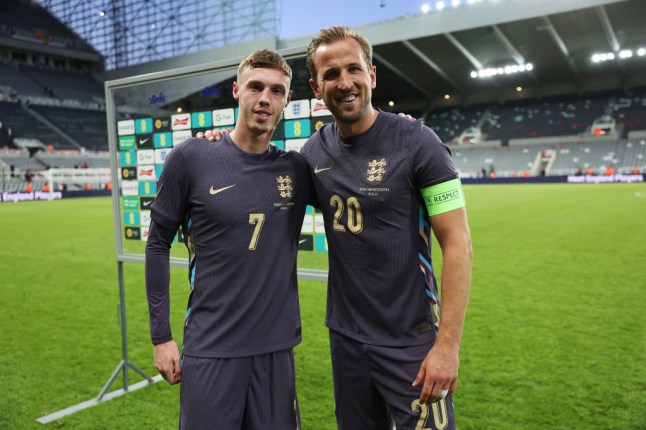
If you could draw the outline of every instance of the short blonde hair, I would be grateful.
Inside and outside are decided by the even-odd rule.
[[[316,80],[316,71],[314,63],[314,55],[319,46],[332,43],[341,40],[351,38],[358,42],[365,56],[368,68],[372,68],[372,54],[373,50],[371,45],[367,38],[361,34],[345,26],[333,26],[319,31],[312,39],[307,49],[306,63],[311,79]]]
[[[292,71],[290,67],[283,57],[275,51],[267,49],[261,49],[253,52],[244,59],[239,65],[237,75],[237,79],[239,82],[241,73],[247,68],[251,69],[256,68],[266,68],[279,70],[283,72],[291,81],[292,77]]]

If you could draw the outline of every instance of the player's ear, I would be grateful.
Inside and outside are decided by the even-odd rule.
[[[236,80],[233,83],[233,91],[232,91],[234,99],[237,101],[239,101],[239,86]]]
[[[376,66],[373,65],[371,69],[370,75],[371,81],[371,89],[375,89],[376,87]]]
[[[312,78],[311,80],[310,78],[309,83],[313,91],[316,98],[320,100],[322,98],[320,93],[318,89],[318,85]]]
[[[289,90],[287,95],[287,99],[286,104],[285,106],[289,105],[290,102],[292,97],[293,91],[291,90]]]

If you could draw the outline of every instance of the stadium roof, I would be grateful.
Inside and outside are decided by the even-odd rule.
[[[377,89],[373,95],[376,106],[388,109],[388,101],[394,101],[394,111],[425,109],[443,106],[476,104],[507,100],[630,88],[646,85],[646,55],[638,55],[638,49],[646,47],[646,26],[642,20],[646,15],[646,0],[491,0],[430,13],[394,19],[355,28],[370,39],[374,47],[374,62],[377,67]],[[214,59],[233,58],[260,48],[279,49],[289,54],[304,53],[312,35],[284,40],[269,38],[248,43],[108,72],[105,78],[112,79],[209,62]],[[473,78],[472,72],[490,68],[496,72],[532,63],[532,71]],[[613,53],[616,59],[596,63],[591,60],[594,53]],[[620,51],[631,49],[632,57],[620,59]]]
[[[646,47],[646,0],[499,0],[481,2],[428,14],[421,14],[373,24],[355,29],[367,36],[374,46],[374,61],[377,66],[378,85],[374,100],[382,103],[390,99],[400,106],[414,107],[422,100],[435,106],[447,104],[469,104],[502,100],[635,87],[646,85],[646,56],[638,56],[637,49]],[[530,72],[483,78],[472,78],[470,72],[488,68],[501,68],[529,63],[534,67]],[[593,64],[593,53],[614,53],[616,59]],[[307,44],[309,40],[304,38],[284,41],[279,47],[290,47]],[[632,58],[619,59],[619,51],[632,49]],[[520,92],[515,89],[519,86],[524,89]]]

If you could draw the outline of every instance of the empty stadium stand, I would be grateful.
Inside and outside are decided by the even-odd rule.
[[[52,168],[81,168],[84,164],[90,168],[110,168],[108,153],[87,153],[83,154],[79,153],[64,153],[50,154],[41,152],[35,155],[38,161]]]
[[[543,167],[540,161],[541,155],[553,160],[547,164],[545,174],[549,176],[562,175],[573,175],[580,173],[604,174],[609,166],[615,173],[632,174],[636,168],[638,172],[646,173],[646,138],[629,141],[612,137],[595,137],[589,136],[585,138],[557,139],[525,139],[506,146],[488,143],[477,145],[455,145],[451,147],[454,163],[463,177],[489,177],[491,170],[495,171],[497,177],[523,176],[526,172],[532,176],[539,176]]]
[[[21,72],[37,85],[45,95],[59,99],[70,99],[82,102],[90,102],[94,101],[98,98],[103,98],[103,87],[89,75],[83,72],[59,71],[43,67],[28,66],[22,65]]]
[[[646,129],[646,88],[641,88],[630,92],[620,95],[613,106],[614,116],[618,124],[622,125],[622,136],[627,137],[630,131]]]
[[[55,124],[84,148],[94,151],[107,151],[108,147],[106,117],[104,111],[46,106],[31,106],[31,108],[39,113]]]
[[[600,138],[598,139],[560,145],[558,148],[553,148],[555,153],[555,160],[550,169],[550,174],[555,175],[568,175],[575,174],[580,168],[584,171],[591,168],[597,173],[602,173],[606,167],[614,166],[618,165],[620,160],[615,157],[617,150],[617,146],[621,144],[615,139]]]
[[[495,164],[496,157],[500,150],[500,145],[494,145],[485,143],[480,145],[466,145],[452,146],[451,148],[453,161],[461,175],[468,177],[482,177],[482,169],[487,175],[491,166]]]
[[[19,67],[19,63],[14,62],[12,63],[0,63],[0,74],[2,77],[1,85],[10,89],[8,92],[12,93],[15,100],[18,95],[25,96],[32,96],[47,97],[44,87],[37,84],[21,72]]]
[[[36,2],[30,1],[3,1],[0,10],[0,37],[8,38],[20,43],[30,43],[41,47],[53,49],[60,48],[81,51],[88,53],[97,53],[94,49],[82,40],[73,32],[51,15]]]
[[[14,165],[15,174],[22,176],[26,171],[46,170],[47,166],[37,159],[30,157],[29,151],[21,151],[11,151],[7,153],[0,153],[0,161],[9,167]]]
[[[78,147],[68,141],[58,133],[32,116],[27,108],[19,103],[5,102],[0,102],[0,119],[7,130],[11,129],[11,136],[15,138],[17,137],[31,139],[36,139],[46,146],[51,144],[58,149],[78,149]]]
[[[526,172],[532,172],[538,154],[543,150],[551,148],[551,144],[523,144],[516,146],[503,146],[496,144],[485,143],[480,145],[464,145],[452,147],[453,157],[456,166],[461,174],[466,177],[489,177],[491,172],[495,172],[496,177],[504,177],[521,176]]]
[[[43,190],[43,186],[49,182],[48,175],[50,168],[63,169],[73,169],[81,174],[85,168],[109,168],[109,157],[107,153],[73,152],[61,152],[50,154],[43,151],[31,154],[26,150],[5,150],[0,151],[0,192],[6,192],[25,191],[29,183],[34,191]],[[68,181],[64,186],[69,190],[84,190],[84,182],[75,181]],[[64,184],[55,180],[53,182],[54,190],[60,190]]]
[[[483,123],[482,130],[489,140],[500,140],[504,142],[516,138],[533,138],[555,136],[561,136],[582,135],[589,132],[591,124],[609,109],[611,94],[607,93],[600,93],[580,97],[576,96],[549,98],[540,101],[532,100],[526,100],[510,102],[492,107],[490,117]]]
[[[638,171],[646,173],[646,139],[641,139],[637,141],[627,141],[624,148],[622,160],[620,168],[620,173],[632,173],[634,168],[638,170]]]
[[[433,129],[443,142],[448,143],[453,142],[466,128],[477,126],[488,108],[485,104],[463,108],[456,107],[439,109],[433,111],[425,117],[425,122],[429,127]]]

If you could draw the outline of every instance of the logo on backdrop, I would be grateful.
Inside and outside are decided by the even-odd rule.
[[[153,123],[155,131],[166,131],[170,130],[170,119],[167,117],[154,118]]]
[[[154,143],[153,138],[151,134],[141,134],[136,137],[137,150],[138,149],[153,149],[154,145]]]
[[[310,116],[310,105],[309,100],[292,100],[289,104],[285,109],[284,113],[285,119],[306,118]]]
[[[172,125],[172,130],[190,130],[191,126],[191,114],[187,113],[183,114],[172,115],[171,119]]]
[[[149,104],[155,104],[162,103],[166,102],[166,97],[162,91],[159,95],[153,94],[150,96],[148,100]]]
[[[141,232],[140,227],[126,227],[124,232],[125,234],[125,238],[129,240],[140,240],[141,236]]]
[[[121,121],[117,122],[118,135],[131,135],[135,133],[135,124],[134,120],[125,120]]]
[[[121,168],[121,173],[122,179],[126,180],[130,180],[138,178],[137,177],[136,169],[133,167],[125,167]]]
[[[310,100],[311,106],[311,117],[327,116],[331,115],[331,113],[323,101],[315,98],[314,98]]]

